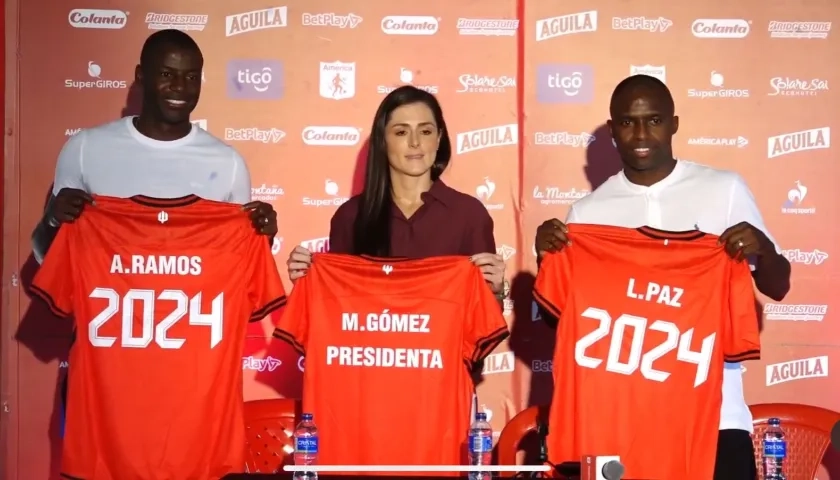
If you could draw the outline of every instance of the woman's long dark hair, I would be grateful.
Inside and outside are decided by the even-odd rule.
[[[447,167],[451,157],[451,145],[440,104],[432,94],[409,85],[395,89],[385,97],[376,111],[369,141],[364,188],[360,196],[359,210],[354,225],[353,254],[386,257],[391,256],[390,246],[392,197],[392,189],[386,143],[386,127],[394,110],[405,105],[423,103],[432,111],[440,136],[440,140],[435,162],[431,169],[431,180],[436,181]]]

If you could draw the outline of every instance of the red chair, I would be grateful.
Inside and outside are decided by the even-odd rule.
[[[840,413],[814,406],[784,403],[778,404],[760,404],[749,406],[753,416],[754,431],[753,438],[756,455],[756,461],[760,478],[763,478],[761,460],[762,438],[768,426],[768,419],[774,417],[779,418],[787,440],[786,476],[790,480],[813,480],[829,446],[831,429],[840,419]]]
[[[501,431],[497,444],[497,456],[499,465],[517,465],[517,455],[522,441],[529,433],[537,431],[538,420],[541,420],[546,426],[548,422],[548,406],[532,406],[520,412],[509,421]],[[515,475],[514,473],[505,472],[500,475],[504,477],[511,477]]]
[[[300,416],[300,401],[292,399],[270,399],[244,402],[244,417],[246,428],[247,453],[246,462],[246,471],[250,473],[274,473],[280,470],[285,464],[292,464],[293,442],[293,432]]]

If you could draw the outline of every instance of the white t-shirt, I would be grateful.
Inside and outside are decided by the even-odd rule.
[[[57,194],[63,188],[77,188],[89,193],[124,198],[136,195],[142,195],[159,198],[176,198],[192,194],[211,200],[242,204],[251,201],[251,186],[250,175],[243,159],[235,150],[204,130],[194,125],[188,136],[172,141],[158,141],[142,135],[133,125],[133,117],[126,117],[97,127],[83,130],[67,141],[61,151],[57,162],[53,193]]]
[[[781,253],[777,243],[768,231],[751,192],[740,175],[734,172],[717,169],[685,161],[678,161],[676,167],[668,177],[649,187],[632,184],[622,172],[611,177],[592,193],[573,204],[567,216],[566,223],[586,223],[634,228],[645,226],[672,231],[699,230],[719,236],[729,227],[745,221],[761,230],[776,246],[777,252]],[[752,415],[745,402],[740,364],[727,363],[724,368],[723,397],[720,424],[720,429],[737,429],[752,432]]]

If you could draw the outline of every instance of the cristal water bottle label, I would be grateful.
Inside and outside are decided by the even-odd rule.
[[[470,435],[469,442],[470,447],[470,451],[474,453],[484,453],[492,451],[492,439],[490,436],[482,435]]]
[[[295,452],[300,453],[314,454],[318,453],[318,437],[299,437],[295,439]]]
[[[764,446],[763,448],[765,457],[774,458],[782,458],[782,459],[786,457],[786,441],[777,439],[768,439],[764,441]]]

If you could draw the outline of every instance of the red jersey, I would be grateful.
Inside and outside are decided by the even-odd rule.
[[[469,371],[509,335],[500,306],[479,271],[466,257],[436,257],[417,260],[371,259],[339,254],[315,254],[309,272],[296,283],[274,335],[293,344],[306,357],[303,392],[303,411],[312,413],[319,430],[319,463],[327,465],[462,465],[470,419],[473,384]]]
[[[722,394],[723,361],[735,362],[759,358],[759,333],[752,279],[746,262],[738,263],[729,258],[715,236],[696,231],[675,233],[644,227],[638,229],[574,224],[568,226],[571,246],[544,257],[535,285],[535,299],[543,308],[560,319],[553,362],[554,392],[550,413],[549,450],[551,462],[578,461],[582,455],[620,455],[627,477],[651,480],[707,480],[713,478]]]
[[[74,316],[77,338],[70,352],[68,398],[62,467],[65,476],[88,480],[158,480],[215,479],[244,469],[245,437],[243,418],[242,354],[248,321],[256,321],[285,303],[284,290],[266,238],[257,234],[241,206],[204,200],[191,196],[167,201],[138,196],[130,199],[94,197],[95,205],[88,206],[77,221],[62,226],[34,280],[32,292],[44,300],[57,316]]]

